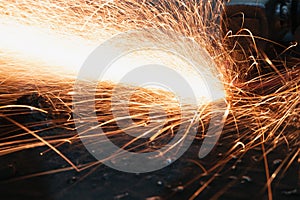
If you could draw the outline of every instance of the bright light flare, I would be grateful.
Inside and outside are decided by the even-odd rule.
[[[225,97],[225,92],[222,83],[212,72],[205,70],[210,67],[202,64],[195,66],[190,61],[185,58],[172,54],[174,53],[158,50],[142,50],[130,53],[122,57],[111,64],[101,79],[105,81],[110,81],[117,82],[123,84],[130,84],[138,86],[142,85],[138,82],[126,82],[122,81],[122,78],[135,69],[141,66],[150,65],[158,65],[169,68],[175,71],[182,76],[182,77],[188,84],[191,88],[196,98],[198,105],[201,105],[210,102],[218,100]],[[154,83],[150,83],[144,86],[150,89],[150,88],[166,90],[173,93],[178,97],[182,97],[189,102],[190,102],[188,98],[192,98],[186,91],[187,88],[182,88],[181,90],[175,91],[168,87]],[[167,79],[170,74],[164,74]],[[199,71],[198,74],[195,70],[196,67]],[[214,95],[212,96],[211,92],[214,92]],[[204,74],[200,75],[199,76],[199,72]],[[178,84],[182,84],[179,81]]]
[[[64,71],[68,73],[77,73],[85,59],[97,44],[91,42],[82,38],[70,35],[64,35],[56,33],[55,31],[37,26],[27,25],[21,24],[16,21],[5,18],[0,18],[0,47],[2,54],[12,56],[21,61],[26,61],[30,60],[37,64],[39,63],[49,67],[59,67],[60,71]]]
[[[65,74],[71,74],[76,75],[79,71],[83,63],[91,52],[105,39],[100,37],[98,41],[91,41],[77,36],[59,33],[55,32],[54,30],[39,26],[27,25],[21,24],[16,21],[3,17],[0,21],[0,47],[4,56],[11,55],[14,59],[26,62],[30,61],[36,66],[40,65],[39,70],[43,73],[42,67],[47,68],[43,71],[49,71],[49,67],[52,74],[59,74],[63,76]],[[127,73],[139,66],[150,64],[157,64],[167,66],[174,69],[184,77],[191,87],[199,104],[213,101],[218,99],[212,99],[209,89],[210,86],[218,82],[218,86],[214,86],[214,92],[219,93],[218,98],[224,98],[224,91],[218,79],[212,74],[205,74],[206,81],[211,80],[208,84],[205,80],[193,71],[190,63],[175,55],[164,51],[151,51],[143,51],[132,53],[121,58],[112,64],[107,72],[101,81],[115,81],[121,79]],[[187,97],[184,90],[175,94],[178,96]],[[193,66],[199,68],[200,71],[204,71],[207,66]],[[136,84],[131,82],[119,82],[122,84]],[[161,87],[160,89],[169,89]],[[157,87],[153,85],[151,87]]]

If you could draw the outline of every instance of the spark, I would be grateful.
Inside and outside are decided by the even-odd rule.
[[[230,108],[223,133],[238,132],[238,138],[231,147],[226,158],[209,169],[199,165],[206,175],[217,171],[234,156],[242,156],[250,150],[259,146],[263,149],[263,155],[267,180],[266,186],[270,200],[272,198],[271,183],[279,172],[279,168],[271,176],[268,168],[267,155],[275,145],[283,144],[295,148],[299,143],[298,132],[285,132],[288,128],[295,127],[299,129],[299,103],[300,97],[299,60],[294,59],[292,63],[273,61],[264,54],[260,55],[256,46],[256,37],[248,30],[241,30],[237,33],[227,33],[222,39],[218,22],[223,4],[218,1],[214,6],[204,1],[161,1],[154,5],[151,1],[128,0],[122,1],[65,1],[61,0],[37,1],[29,0],[15,1],[5,0],[0,5],[0,112],[1,117],[12,123],[2,127],[1,140],[6,142],[0,144],[0,156],[30,148],[47,146],[63,158],[71,167],[25,176],[29,177],[54,173],[73,169],[81,171],[97,165],[102,162],[88,163],[80,167],[76,165],[59,151],[58,147],[67,142],[75,146],[79,144],[79,135],[67,134],[42,138],[38,133],[60,127],[66,130],[75,131],[72,115],[72,96],[76,94],[73,87],[75,77],[86,58],[99,44],[117,34],[136,29],[147,28],[158,30],[171,30],[193,41],[208,53],[216,67],[207,79],[220,80],[225,89],[217,88],[220,92],[219,98],[225,98]],[[126,128],[137,132],[149,124],[149,113],[155,105],[160,105],[167,114],[167,122],[163,130],[159,131],[154,128],[150,131],[152,135],[151,140],[159,141],[173,135],[180,124],[197,123],[201,124],[199,132],[203,133],[200,137],[205,138],[205,129],[211,113],[207,111],[210,105],[219,99],[210,99],[202,78],[190,72],[191,66],[183,60],[166,53],[155,51],[150,54],[141,51],[138,55],[131,54],[114,63],[96,90],[96,110],[101,111],[98,116],[99,126],[107,129],[106,135],[123,138],[123,130],[118,129],[116,122],[126,121],[130,117],[135,123]],[[177,94],[158,86],[137,87],[136,92],[130,100],[130,116],[126,116],[120,106],[115,109],[121,115],[117,118],[113,117],[110,103],[113,89],[117,81],[135,66],[152,63],[159,60],[159,64],[169,65],[183,74],[193,87],[194,92],[200,100],[197,105],[188,105],[182,111],[176,100]],[[11,116],[37,113],[45,115],[43,122],[21,124],[10,118]],[[182,48],[182,52],[189,54],[195,59],[200,56],[192,53],[198,52],[192,47],[186,46],[178,41],[160,39],[158,42]],[[39,97],[44,100],[36,105],[15,105],[17,99],[32,94],[39,94],[30,101],[39,101]],[[239,43],[235,40],[240,37],[249,37],[255,53],[239,48]],[[214,178],[214,176],[194,193],[190,199],[197,198]],[[143,144],[133,145],[135,139],[122,143],[123,147],[133,150]],[[262,74],[264,64],[273,70],[266,74]],[[234,40],[232,49],[227,49],[227,40]],[[21,139],[25,134],[32,135],[34,139],[27,140]],[[161,114],[153,112],[156,121],[161,120]],[[249,75],[254,70],[258,75],[249,79]],[[294,161],[299,154],[299,149],[291,157]],[[86,127],[86,133],[97,127]],[[22,129],[22,133],[14,135],[15,131]],[[41,127],[37,132],[29,128]],[[82,121],[87,122],[92,119],[85,117]],[[287,167],[292,163],[286,158]],[[160,148],[163,144],[156,144],[155,148]],[[287,70],[286,65],[295,65]],[[203,101],[203,97],[208,98],[210,101]],[[182,119],[180,112],[185,112]],[[45,150],[43,155],[50,150]],[[176,145],[169,148],[177,148]]]

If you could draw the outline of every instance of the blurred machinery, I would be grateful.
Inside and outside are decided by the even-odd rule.
[[[249,29],[254,36],[256,36],[267,39],[286,46],[293,44],[300,43],[300,0],[231,0],[226,3],[225,11],[223,15],[224,18],[223,29],[226,33],[228,30],[232,30],[234,34],[242,28]],[[300,52],[299,45],[296,51]],[[260,44],[260,47],[264,46],[263,49],[265,46]]]

